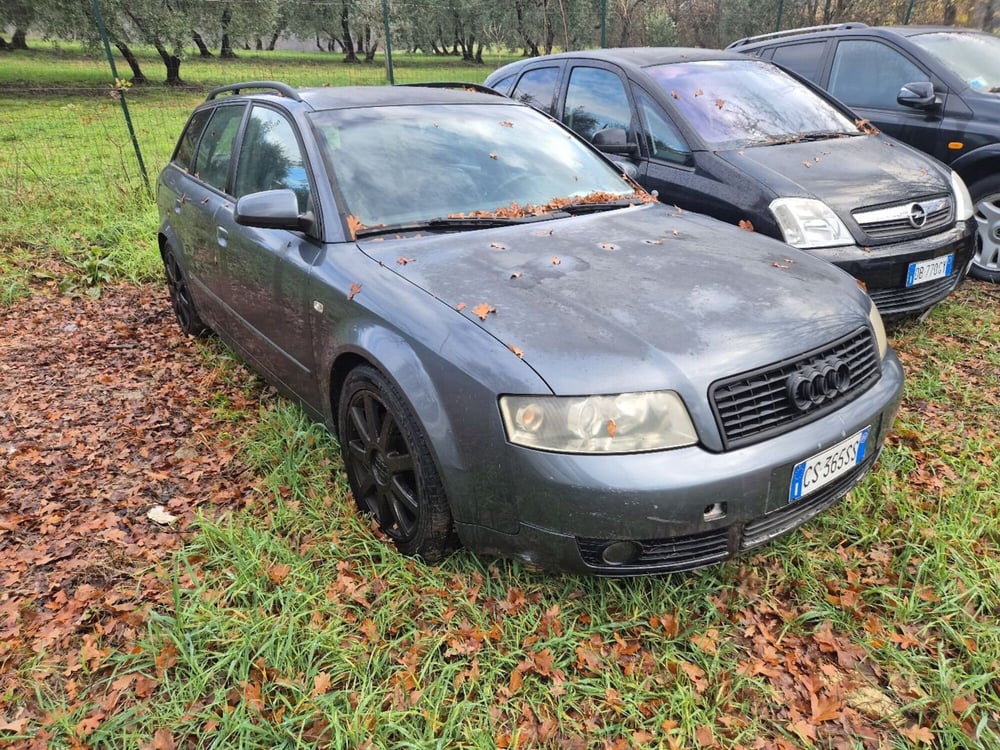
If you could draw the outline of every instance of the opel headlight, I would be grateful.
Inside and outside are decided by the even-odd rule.
[[[882,318],[876,306],[872,302],[870,310],[869,319],[874,331],[880,358],[884,358],[887,352],[888,347],[887,336]]]
[[[969,192],[963,180],[956,172],[951,171],[951,183],[953,191],[955,195],[955,211],[956,221],[966,221],[973,215],[974,209],[973,203]]]
[[[818,200],[803,198],[778,198],[771,202],[770,209],[783,233],[784,240],[789,244],[802,249],[838,246],[854,244],[854,239],[839,217],[824,203]]]
[[[515,444],[547,451],[571,453],[628,453],[661,450],[696,444],[697,438],[689,413],[677,393],[670,391],[659,391],[582,397],[528,396],[505,396],[500,398],[500,406],[508,439]]]

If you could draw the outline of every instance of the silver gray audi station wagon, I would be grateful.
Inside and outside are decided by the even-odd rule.
[[[158,184],[159,240],[173,307],[181,327],[191,335],[214,331],[249,364],[338,436],[352,495],[402,552],[435,561],[458,545],[555,569],[604,575],[666,573],[718,562],[785,534],[835,503],[870,470],[893,423],[904,378],[872,301],[847,273],[780,242],[657,202],[573,133],[532,108],[496,95],[437,87],[293,88],[278,82],[250,82],[217,89],[194,111]]]

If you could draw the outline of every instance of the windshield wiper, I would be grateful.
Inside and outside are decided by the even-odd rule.
[[[426,231],[459,231],[467,229],[477,229],[497,227],[551,219],[559,214],[550,213],[539,215],[528,215],[517,217],[455,217],[435,218],[426,220],[359,227],[354,234],[356,238],[369,237],[387,234],[402,234]]]
[[[618,209],[630,206],[641,205],[646,201],[636,198],[624,198],[619,200],[611,201],[585,202],[567,204],[559,209],[562,212],[573,215],[578,215]]]
[[[827,131],[814,131],[790,135],[786,137],[770,139],[763,145],[781,145],[804,142],[811,142],[839,138],[851,137],[860,133],[836,130],[829,130]]]

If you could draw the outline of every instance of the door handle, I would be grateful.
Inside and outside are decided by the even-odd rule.
[[[222,227],[217,227],[217,240],[218,244],[222,247],[226,247],[228,244],[228,230]]]

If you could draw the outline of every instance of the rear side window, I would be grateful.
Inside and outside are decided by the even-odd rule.
[[[522,75],[511,95],[515,99],[535,107],[551,114],[560,72],[559,67],[546,67],[529,70]]]
[[[775,48],[772,59],[775,62],[814,82],[818,81],[819,66],[826,44],[825,40],[798,44],[792,44]]]
[[[244,105],[236,106],[221,106],[215,109],[200,141],[195,159],[194,173],[199,179],[220,190],[225,191],[236,137],[245,109]]]
[[[576,67],[572,70],[568,87],[563,118],[564,123],[590,142],[594,134],[603,129],[618,128],[629,131],[631,120],[631,109],[624,84],[617,74],[605,69],[588,67]]]
[[[243,140],[237,170],[234,195],[238,197],[255,192],[285,188],[292,189],[297,195],[300,213],[308,210],[309,184],[300,146],[291,123],[279,112],[263,107],[253,107]]]
[[[198,141],[203,132],[211,114],[211,110],[202,110],[192,115],[177,145],[173,159],[174,163],[185,169],[190,169]]]
[[[880,42],[868,40],[845,40],[838,43],[831,72],[829,87],[831,93],[849,105],[894,109],[905,109],[904,105],[899,105],[896,100],[899,91],[906,83],[929,80],[929,76],[898,51]]]

